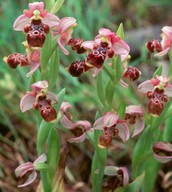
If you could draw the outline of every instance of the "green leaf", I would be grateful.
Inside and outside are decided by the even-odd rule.
[[[156,77],[156,75],[161,76],[162,72],[162,65],[158,67],[155,72],[154,71],[153,77]]]
[[[97,77],[97,82],[96,80],[97,86],[97,94],[101,102],[105,107],[106,104],[106,99],[105,94],[104,85],[102,77],[102,73],[100,72]]]
[[[117,36],[122,37],[120,38],[124,40],[124,33],[123,24],[121,23],[118,28],[116,34]]]
[[[152,145],[151,144],[152,142],[150,141],[151,135],[150,127],[146,127],[144,131],[141,135],[134,149],[132,165],[133,177],[135,177],[141,173],[144,169],[144,166],[143,166],[146,160],[146,159],[150,153],[151,152],[150,149]]]
[[[53,4],[53,6],[50,12],[54,14],[56,14],[63,4],[64,2],[64,0],[58,0],[54,3],[56,4]]]
[[[47,140],[49,132],[52,128],[54,125],[53,123],[48,123],[43,120],[42,121],[38,130],[37,139],[37,147],[38,155],[41,155],[44,151],[45,153],[45,148],[44,150],[46,140]]]
[[[101,192],[102,190],[102,184],[104,173],[105,163],[106,165],[107,150],[98,147],[98,142],[101,132],[102,131],[96,130],[95,129],[94,134],[95,151],[95,152],[93,157],[91,173],[92,186],[93,192]]]
[[[51,183],[53,181],[54,175],[55,175],[59,160],[60,154],[60,148],[59,137],[57,132],[55,128],[52,128],[49,134],[48,139],[47,157],[49,167],[49,171]]]
[[[170,142],[171,142],[172,134],[172,126],[171,128],[172,124],[172,122],[171,113],[170,116],[167,120],[165,124],[165,126],[163,134],[163,141]]]

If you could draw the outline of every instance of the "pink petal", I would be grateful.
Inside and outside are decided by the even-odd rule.
[[[48,88],[48,82],[45,80],[41,81],[39,81],[31,85],[31,89],[34,91],[41,91],[39,90],[44,89]]]
[[[30,95],[31,94],[25,94],[22,98],[20,102],[20,108],[22,112],[24,112],[33,108],[33,105],[35,101],[35,97]]]
[[[104,118],[104,117],[100,117],[100,118],[96,120],[93,126],[94,129],[97,130],[103,130],[104,124],[103,122]]]
[[[154,87],[151,81],[152,80],[148,80],[142,83],[138,86],[138,90],[142,93],[146,94],[148,91],[152,91]]]
[[[156,57],[160,57],[165,55],[169,52],[170,48],[171,47],[167,47],[167,48],[160,52],[154,55]]]
[[[113,127],[111,126],[115,125],[119,118],[119,114],[118,116],[115,112],[108,112],[104,117],[104,126],[107,127]]]
[[[28,186],[30,184],[34,182],[37,176],[37,175],[36,171],[33,171],[29,176],[25,183],[17,186],[20,187],[18,188]]]
[[[29,18],[24,15],[22,15],[18,17],[15,21],[13,25],[14,30],[19,31],[23,31],[24,30],[24,26],[30,23],[30,18]]]
[[[117,130],[118,128],[118,135],[123,141],[124,142],[125,142],[129,139],[130,133],[129,129],[126,123],[122,122],[121,123],[117,123],[116,128]]]
[[[134,137],[140,133],[144,130],[144,126],[145,126],[143,119],[137,119],[135,124],[134,127],[135,127],[132,137]]]
[[[86,133],[83,133],[81,136],[69,139],[68,138],[68,142],[73,143],[78,143],[83,142],[86,138]]]
[[[62,115],[61,119],[60,120],[61,125],[65,128],[69,129],[73,129],[75,126],[75,124],[70,120],[65,116],[67,115]]]
[[[43,22],[43,23],[48,25],[49,27],[53,27],[59,25],[59,22],[60,20],[56,15],[49,13],[44,17]]]
[[[85,121],[79,121],[75,123],[75,127],[82,127],[85,131],[90,129],[91,127],[91,123],[89,121],[83,120]]]
[[[26,74],[26,77],[29,77],[31,75],[39,68],[40,64],[41,63],[37,62],[32,64],[31,63],[31,68],[29,73]]]

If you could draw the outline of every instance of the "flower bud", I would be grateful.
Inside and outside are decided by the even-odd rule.
[[[77,60],[79,61],[74,61],[70,66],[68,69],[69,73],[73,76],[75,77],[79,77],[83,72],[85,72],[90,69],[90,67],[86,65],[86,64],[84,60]]]
[[[29,62],[26,56],[27,55],[25,55],[18,53],[13,53],[15,54],[11,54],[6,58],[4,60],[9,66],[10,67],[15,69],[20,63],[21,66],[25,66],[29,65]]]
[[[134,81],[138,79],[140,77],[141,73],[136,67],[131,66],[127,66],[127,70],[124,74],[123,77],[129,79],[130,81]]]
[[[82,54],[82,53],[86,52],[86,48],[85,50],[81,45],[83,41],[82,39],[78,38],[71,38],[68,43],[68,45],[72,47],[72,49],[77,51],[78,54]]]
[[[162,51],[162,47],[159,41],[157,40],[153,40],[149,41],[146,45],[147,48],[150,53],[154,53],[155,51],[159,52]]]

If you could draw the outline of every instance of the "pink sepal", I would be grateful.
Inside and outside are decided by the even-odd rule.
[[[49,26],[49,27],[53,27],[59,25],[60,20],[56,15],[49,13],[47,13],[43,20],[43,23]]]
[[[148,80],[144,82],[139,85],[138,88],[139,91],[145,94],[149,91],[152,91],[154,87],[154,86],[151,81],[152,80]]]
[[[83,133],[81,136],[73,138],[68,139],[68,142],[73,143],[78,143],[83,142],[86,138],[86,133]]]
[[[40,64],[39,62],[36,62],[32,64],[31,65],[30,73],[29,71],[26,75],[26,77],[32,76],[31,75],[39,68]]]
[[[165,152],[171,153],[172,154],[172,145],[170,143],[164,142],[158,142],[153,145],[154,156],[158,161],[162,163],[166,163],[172,160],[172,155],[167,156],[165,156]],[[160,151],[160,154],[159,154],[155,151]],[[164,155],[163,153],[164,150]]]
[[[103,130],[104,124],[104,117],[100,117],[100,118],[96,120],[93,126],[94,129],[97,130]]]
[[[120,121],[116,124],[116,129],[118,129],[118,136],[124,141],[122,142],[126,142],[129,138],[130,136],[130,132],[127,124],[123,121],[122,121],[118,120]]]
[[[107,127],[111,127],[116,124],[116,123],[119,119],[119,115],[118,115],[114,112],[108,112],[104,117],[104,126]]]
[[[24,15],[20,15],[15,21],[13,25],[13,29],[17,31],[23,31],[24,30],[24,26],[28,24],[29,22],[30,24],[30,18],[29,18]]]
[[[25,183],[17,186],[19,187],[19,188],[28,186],[29,185],[34,182],[37,177],[37,172],[35,171],[33,171],[29,176]]]
[[[35,101],[35,97],[29,94],[25,94],[22,98],[20,102],[20,108],[22,112],[24,112],[33,108],[33,105]]]
[[[47,89],[48,87],[48,82],[45,80],[41,81],[39,81],[31,85],[31,88],[32,90],[37,92],[41,90],[42,89]]]
[[[132,137],[134,137],[139,134],[144,130],[144,126],[145,126],[143,119],[137,119],[134,126],[134,131]]]

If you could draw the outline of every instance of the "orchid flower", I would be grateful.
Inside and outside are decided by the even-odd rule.
[[[30,24],[31,20],[41,20],[42,22],[50,27],[54,27],[54,26],[58,25],[59,21],[59,18],[55,15],[47,12],[44,8],[44,2],[35,2],[33,3],[29,3],[29,10],[24,10],[22,15],[19,16],[15,21],[13,25],[14,30],[21,31],[23,31],[25,26],[28,24]]]
[[[129,182],[129,174],[126,167],[107,166],[105,166],[104,174],[106,177],[103,182],[103,190],[107,191],[112,190],[112,191],[121,186],[124,186],[128,184]]]
[[[120,37],[116,36],[116,34],[110,30],[105,28],[101,28],[98,35],[96,36],[94,41],[83,41],[82,39],[76,38],[71,39],[68,43],[72,48],[72,49],[77,51],[78,54],[86,52],[87,54],[85,61],[86,62],[82,61],[82,67],[80,61],[77,61],[73,62],[69,68],[69,73],[73,76],[77,77],[81,75],[84,72],[92,68],[94,70],[92,75],[95,77],[101,69],[102,68],[104,63],[108,58],[112,58],[116,55],[120,55],[122,62],[128,57],[130,49],[127,43],[124,42]],[[75,67],[72,66],[76,65],[75,66]],[[77,74],[77,76],[74,75]]]
[[[125,119],[129,124],[134,126],[134,131],[132,137],[136,136],[137,135],[142,132],[144,128],[144,124],[143,115],[144,114],[143,110],[141,106],[134,105],[130,105],[126,107],[125,115]]]
[[[15,173],[16,177],[23,177],[23,176],[28,174],[29,172],[29,174],[28,178],[24,184],[18,185],[19,189],[21,187],[29,186],[28,185],[34,182],[37,177],[37,175],[36,168],[37,164],[44,163],[47,161],[47,158],[45,154],[42,154],[41,156],[36,159],[33,163],[29,162],[26,163],[21,165],[15,169]]]
[[[129,139],[130,133],[127,125],[125,121],[126,120],[120,120],[118,115],[114,112],[108,112],[102,117],[96,120],[93,126],[94,129],[97,130],[103,130],[103,132],[99,139],[99,147],[103,148],[108,147],[109,147],[112,141],[113,137],[117,136],[117,135],[125,142]]]
[[[166,163],[172,160],[172,145],[170,143],[164,142],[158,142],[154,144],[153,147],[154,156],[158,161],[162,163]]]
[[[162,30],[163,32],[161,36],[162,36],[162,39],[161,44],[162,50],[158,53],[154,55],[156,56],[162,56],[166,55],[169,51],[172,45],[172,27],[170,26],[166,26],[162,28]]]
[[[75,18],[69,17],[65,17],[61,19],[58,25],[53,28],[53,35],[59,35],[58,40],[58,44],[63,52],[64,54],[69,55],[69,53],[65,48],[66,45],[68,45],[68,43],[71,38],[73,32],[73,28],[77,25],[76,20]]]
[[[164,103],[168,102],[168,97],[172,97],[172,86],[169,82],[170,79],[166,77],[162,76],[156,76],[156,78],[152,78],[151,80],[148,80],[142,83],[138,86],[138,90],[143,93],[146,94],[148,99],[150,99],[149,103],[148,104],[148,109],[149,113],[150,113],[155,116],[159,116],[162,112],[164,108]]]
[[[26,54],[17,53],[11,54],[7,57],[5,57],[3,58],[4,62],[8,64],[9,66],[10,67],[14,69],[19,65],[22,67],[26,66],[30,66],[30,73],[29,71],[26,75],[26,77],[29,77],[31,75],[39,68],[40,64],[40,49],[38,48],[30,47],[27,42],[23,42],[22,44],[24,45],[26,52]]]
[[[55,120],[57,116],[55,109],[52,106],[52,104],[58,103],[57,98],[52,92],[48,91],[48,82],[45,80],[41,81],[39,81],[31,85],[32,92],[27,92],[23,97],[20,102],[20,108],[22,112],[24,112],[33,108],[36,110],[40,109],[39,110],[41,115],[44,120],[48,122],[51,122]]]
[[[67,140],[71,143],[78,143],[84,141],[86,138],[87,137],[86,132],[91,129],[91,125],[89,121],[83,120],[78,121],[74,123],[71,119],[71,117],[69,113],[70,112],[67,112],[68,109],[72,107],[68,102],[63,102],[60,109],[61,115],[61,117],[60,122],[63,127],[69,130],[75,135],[77,136],[75,138],[71,138]]]
[[[97,35],[95,40],[96,42],[100,42],[100,41],[108,43],[108,46],[113,50],[115,55],[120,55],[121,57],[122,62],[128,55],[130,50],[130,48],[126,42],[122,40],[119,36],[117,36],[115,32],[113,32],[110,30],[105,28],[101,28],[100,30],[99,28],[99,35]]]
[[[33,3],[29,3],[29,10],[24,10],[23,15],[19,16],[15,21],[13,25],[14,30],[20,31],[24,31],[27,35],[27,40],[28,44],[32,47],[41,47],[44,45],[46,37],[45,34],[48,34],[50,30],[50,27],[53,27],[59,24],[59,18],[55,15],[47,12],[44,8],[44,2],[35,2]]]

